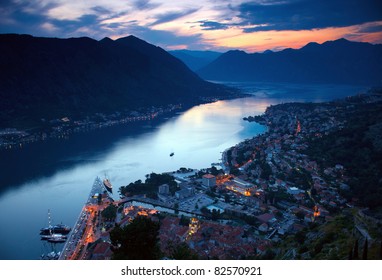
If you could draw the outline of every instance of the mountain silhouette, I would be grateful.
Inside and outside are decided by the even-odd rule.
[[[211,51],[203,51],[181,50],[175,50],[173,51],[169,51],[169,53],[176,57],[185,63],[191,70],[196,71],[204,67],[219,57],[222,53]]]
[[[287,49],[276,52],[269,52],[249,54],[245,52],[236,50],[226,52],[214,61],[196,72],[202,77],[208,80],[231,81],[255,81],[278,82],[309,83],[333,83],[352,84],[375,85],[381,84],[382,78],[382,45],[374,45],[369,43],[353,42],[343,39],[332,41],[328,41],[322,44],[314,43],[310,43],[299,49]]]
[[[199,98],[226,94],[227,90],[224,86],[212,84],[203,80],[188,68],[185,64],[162,49],[133,36],[113,40],[106,38],[99,41],[85,37],[65,39],[51,38],[41,38],[28,35],[2,34],[0,38],[0,126],[5,126],[20,121],[24,123],[37,121],[44,117],[48,119],[66,116],[84,116],[95,113],[106,113],[120,110],[168,104],[188,103],[193,104],[198,102]]]

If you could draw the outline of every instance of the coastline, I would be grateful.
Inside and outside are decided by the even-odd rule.
[[[78,120],[63,116],[61,119],[56,119],[48,121],[44,120],[40,128],[28,128],[24,129],[10,128],[4,128],[0,130],[0,149],[15,149],[20,148],[30,143],[42,141],[49,139],[58,139],[70,137],[71,134],[89,131],[117,125],[141,122],[148,122],[168,116],[173,116],[178,113],[183,112],[195,106],[206,104],[222,100],[227,100],[248,97],[248,94],[236,92],[226,96],[204,97],[200,97],[198,102],[183,104],[170,104],[158,107],[152,106],[145,108],[140,108],[135,111],[116,112],[108,115],[100,113]]]

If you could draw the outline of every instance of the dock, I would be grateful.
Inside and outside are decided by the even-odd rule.
[[[102,181],[98,176],[94,182],[86,203],[82,209],[65,243],[59,258],[59,260],[72,260],[76,259],[78,260],[86,258],[86,251],[88,244],[94,242],[98,237],[100,230],[97,229],[97,222],[100,216],[100,212],[109,205],[109,200],[103,201],[102,196],[106,190]]]

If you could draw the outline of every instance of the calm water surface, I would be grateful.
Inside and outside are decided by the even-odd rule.
[[[253,97],[218,102],[198,106],[165,120],[137,124],[123,125],[73,135],[67,140],[51,140],[44,142],[31,144],[17,150],[0,151],[0,249],[0,259],[38,259],[42,253],[48,252],[52,248],[39,240],[39,229],[47,225],[47,210],[51,210],[54,224],[61,222],[72,226],[86,200],[96,175],[102,177],[107,173],[115,189],[114,196],[118,198],[117,189],[152,172],[161,172],[177,170],[181,167],[199,168],[210,167],[210,163],[218,162],[221,157],[221,152],[243,140],[264,132],[265,128],[255,123],[244,122],[242,118],[249,115],[255,115],[263,113],[268,105],[292,101],[317,102],[330,100],[358,93],[363,88],[350,86],[265,84],[255,83],[230,83],[253,95]],[[172,151],[175,155],[170,157]]]

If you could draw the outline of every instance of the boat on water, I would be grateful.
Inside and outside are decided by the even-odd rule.
[[[60,252],[57,252],[53,251],[51,252],[46,254],[42,254],[40,259],[43,260],[58,260],[60,255]]]
[[[51,233],[56,234],[68,234],[71,230],[72,229],[68,226],[63,224],[56,224],[58,225],[42,228],[40,230],[40,235],[46,235]]]
[[[174,152],[172,152],[171,154],[170,152],[170,157],[174,156]]]
[[[49,209],[48,211],[48,227],[40,229],[40,232],[41,240],[45,240],[51,243],[61,243],[66,242],[67,236],[66,236],[71,230],[71,228],[67,226],[62,224],[63,223],[53,226],[51,224],[51,214]]]
[[[51,234],[41,235],[41,240],[48,240],[46,241],[53,240],[58,240],[58,239],[62,240],[66,240],[67,238],[68,237],[62,234],[52,234],[54,233]]]
[[[47,239],[47,241],[51,243],[62,243],[66,242],[67,238],[66,240],[66,236],[53,236]]]
[[[111,193],[112,193],[112,188],[113,188],[111,183],[108,178],[105,178],[103,181],[103,183],[106,189]]]

